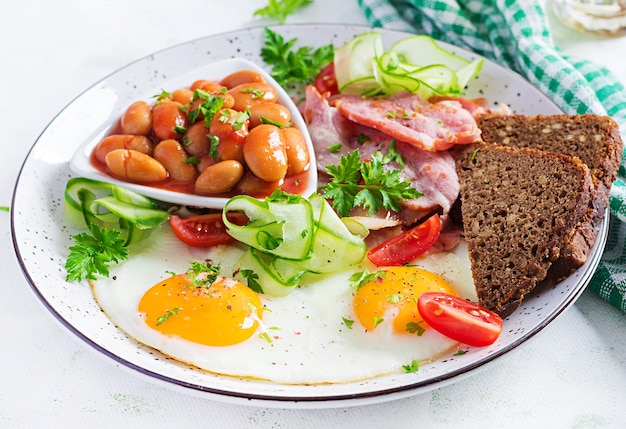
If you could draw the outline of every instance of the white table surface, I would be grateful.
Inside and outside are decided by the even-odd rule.
[[[0,222],[0,427],[14,428],[55,427],[298,428],[535,427],[570,428],[617,428],[626,423],[626,316],[589,291],[534,339],[467,379],[417,396],[379,404],[325,410],[264,408],[230,404],[190,395],[141,379],[84,344],[60,325],[39,301],[22,275],[12,248],[9,213],[1,211]],[[0,125],[3,153],[0,159],[0,206],[10,206],[12,190],[21,164],[32,144],[55,114],[88,86],[128,63],[169,46],[211,34],[271,23],[252,17],[252,12],[268,2],[264,0],[187,1],[69,0],[50,1],[22,0],[4,2],[0,9]],[[563,50],[605,64],[626,82],[626,39],[600,39],[577,34],[555,24],[555,37]],[[314,4],[289,19],[288,23],[315,22],[367,24],[355,0],[315,0]]]

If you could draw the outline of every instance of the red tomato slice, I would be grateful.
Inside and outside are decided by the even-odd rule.
[[[502,318],[497,314],[476,304],[470,302],[460,297],[440,292],[425,292],[418,298],[418,311],[425,322],[440,333],[452,339],[471,346],[481,347],[493,344],[501,333],[503,322]]]
[[[222,244],[227,244],[235,241],[227,232],[223,222],[221,213],[213,213],[211,214],[198,215],[184,218],[175,215],[171,215],[169,219],[171,228],[177,237],[183,242],[188,245],[196,247],[210,247]],[[242,214],[233,212],[228,214],[228,218],[235,224],[242,225],[247,222],[246,216]]]
[[[320,94],[324,94],[326,92],[330,92],[331,95],[338,94],[338,86],[335,74],[334,63],[332,62],[325,66],[314,80],[313,84]]]
[[[441,229],[441,222],[438,214],[435,213],[424,222],[398,236],[392,238],[374,247],[368,251],[367,256],[370,261],[378,266],[398,266],[410,262],[433,246],[439,236]]]

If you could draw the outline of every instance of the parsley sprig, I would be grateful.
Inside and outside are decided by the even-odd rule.
[[[385,162],[383,154],[379,152],[374,153],[369,162],[360,161],[358,149],[340,157],[338,165],[327,165],[326,168],[331,177],[329,183],[321,187],[325,198],[332,200],[332,205],[341,216],[348,216],[352,208],[361,206],[367,209],[370,215],[382,209],[392,210],[398,213],[401,209],[401,201],[420,197],[424,195],[412,187],[410,181],[402,179],[400,169],[384,169]]]
[[[194,124],[201,113],[204,117],[204,122],[207,128],[211,125],[211,121],[215,115],[224,106],[224,98],[218,95],[214,95],[200,89],[196,89],[193,95],[192,102],[198,100],[202,100],[200,104],[197,108],[191,110],[188,115],[188,120],[190,124]]]
[[[119,231],[101,228],[93,224],[89,227],[91,234],[85,232],[77,234],[73,238],[75,244],[69,248],[70,252],[66,261],[65,267],[67,271],[66,281],[81,281],[84,275],[85,279],[96,280],[95,274],[99,274],[105,277],[109,277],[109,263],[116,263],[127,258],[128,254],[128,250],[125,244],[126,240]]]
[[[307,83],[312,82],[324,66],[328,64],[333,59],[334,53],[334,48],[332,44],[325,45],[315,49],[309,46],[303,46],[296,49],[294,48],[297,38],[294,38],[287,41],[279,34],[265,27],[265,44],[261,51],[261,56],[265,63],[272,66],[271,75],[281,86],[285,86],[295,83]]]
[[[72,237],[74,244],[69,247],[69,253],[65,264],[67,281],[97,280],[96,274],[109,278],[109,265],[128,259],[128,245],[141,241],[149,236],[150,231],[169,219],[169,212],[158,207],[155,201],[128,189],[112,184],[79,177],[75,177],[68,180],[65,191],[65,218],[77,225],[84,225],[88,231],[77,234]]]
[[[258,293],[264,294],[263,288],[259,282],[259,276],[253,270],[247,269],[243,269],[239,272],[243,278],[247,280],[247,286],[252,290]]]
[[[383,270],[378,270],[372,273],[366,267],[363,271],[352,274],[349,278],[350,285],[354,288],[358,289],[364,285],[373,281],[380,279],[385,279],[387,271]]]
[[[268,4],[264,7],[256,10],[253,15],[256,16],[264,16],[275,19],[278,23],[283,24],[285,23],[287,16],[293,14],[296,10],[313,3],[313,0],[269,0]]]
[[[204,262],[194,261],[190,262],[190,266],[187,271],[187,274],[196,288],[204,287],[209,288],[213,285],[220,275],[220,264],[213,265],[210,260]]]

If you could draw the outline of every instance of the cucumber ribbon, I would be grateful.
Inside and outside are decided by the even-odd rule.
[[[417,94],[426,100],[432,96],[457,96],[461,94],[470,79],[478,75],[484,63],[482,58],[471,61],[456,55],[442,48],[430,36],[418,35],[405,38],[393,44],[389,50],[385,51],[380,33],[372,31],[357,36],[334,51],[334,68],[339,90],[343,94],[354,94],[363,96],[390,95],[403,91]]]
[[[224,207],[223,219],[229,234],[249,248],[236,263],[241,269],[249,270],[255,273],[264,293],[274,296],[284,296],[299,284],[302,277],[306,274],[327,274],[343,270],[362,261],[366,252],[366,247],[362,237],[352,233],[324,198],[318,194],[314,194],[307,199],[302,196],[276,193],[264,200],[259,200],[246,196],[237,196],[230,199]],[[250,220],[246,225],[240,226],[229,221],[226,214],[231,211],[243,212]]]
[[[126,246],[146,238],[154,227],[158,226],[169,218],[169,213],[159,208],[156,202],[149,198],[128,189],[108,183],[84,178],[72,178],[67,181],[64,197],[64,216],[66,221],[70,226],[83,229],[86,227],[90,230],[92,225],[114,229],[126,233]]]

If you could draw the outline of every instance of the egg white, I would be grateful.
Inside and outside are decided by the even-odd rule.
[[[178,360],[217,374],[268,380],[276,383],[299,384],[340,383],[366,379],[385,374],[402,372],[402,366],[410,364],[414,360],[425,361],[436,358],[454,348],[458,344],[429,328],[422,336],[392,334],[390,324],[381,323],[373,332],[366,332],[358,323],[352,309],[353,290],[348,279],[355,272],[363,270],[366,265],[355,267],[350,271],[322,277],[309,276],[306,280],[311,281],[284,297],[274,298],[262,295],[263,302],[268,311],[263,312],[263,326],[271,342],[257,334],[243,343],[230,346],[214,347],[197,344],[177,337],[164,335],[147,326],[136,308],[143,295],[151,286],[175,273],[186,272],[189,262],[208,259],[220,264],[222,275],[229,276],[232,272],[231,267],[244,250],[239,246],[221,246],[209,250],[192,248],[181,243],[167,226],[154,231],[149,239],[130,249],[130,259],[111,269],[111,278],[103,278],[93,283],[93,292],[96,300],[112,322],[132,338]],[[430,255],[415,261],[416,265],[442,275],[452,284],[461,296],[476,300],[465,246],[461,243],[454,252]],[[345,323],[344,319],[356,320],[350,329]]]

